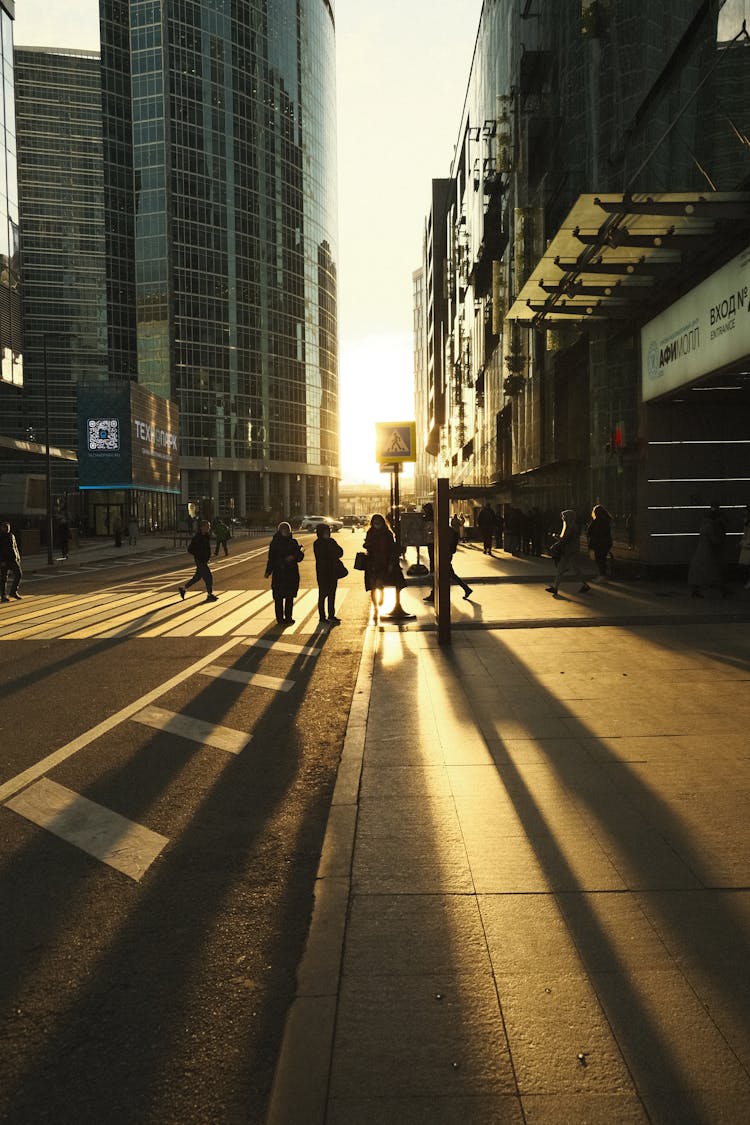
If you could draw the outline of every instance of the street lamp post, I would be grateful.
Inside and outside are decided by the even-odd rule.
[[[43,338],[43,370],[44,392],[45,440],[46,464],[46,512],[47,534],[47,559],[49,567],[54,565],[53,552],[52,486],[51,469],[49,410],[48,377],[47,339],[46,334]]]

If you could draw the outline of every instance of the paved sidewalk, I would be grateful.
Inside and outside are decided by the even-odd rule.
[[[312,923],[276,1074],[267,1125],[521,1125],[668,1123],[676,1125],[738,1125],[750,1120],[750,879],[750,597],[736,588],[732,598],[691,599],[679,584],[612,582],[579,596],[573,583],[558,602],[543,590],[552,568],[549,560],[489,558],[461,547],[454,566],[475,590],[470,602],[453,590],[453,644],[440,649],[422,587],[407,588],[401,603],[418,618],[407,626],[368,627],[317,883]]]

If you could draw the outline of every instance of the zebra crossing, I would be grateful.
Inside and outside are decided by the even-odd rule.
[[[0,614],[0,641],[61,639],[70,640],[92,640],[125,638],[257,637],[276,625],[275,612],[271,590],[233,589],[221,590],[218,602],[206,603],[202,594],[189,594],[183,602],[174,588],[118,587],[84,594],[37,594],[5,606]],[[284,635],[313,631],[318,626],[317,588],[301,589],[294,607],[295,623],[284,627]],[[339,607],[345,602],[348,591],[342,588],[337,596]]]
[[[182,602],[174,590],[120,588],[79,595],[38,595],[8,607],[0,616],[0,640],[47,639],[89,639],[125,637],[189,637],[224,638],[223,642],[168,680],[0,786],[0,805],[138,882],[170,842],[169,838],[50,780],[49,772],[101,737],[112,734],[122,723],[132,722],[198,745],[200,749],[234,756],[242,753],[252,740],[252,732],[209,722],[198,715],[173,712],[157,705],[156,701],[177,685],[196,675],[239,683],[252,690],[287,694],[295,687],[295,680],[224,665],[219,661],[237,646],[265,649],[305,658],[316,658],[321,651],[314,635],[308,641],[291,639],[289,634],[318,631],[317,589],[302,590],[295,604],[295,623],[277,632],[271,591],[225,590],[218,603],[206,603],[201,596]],[[339,602],[343,603],[347,591],[341,591]]]

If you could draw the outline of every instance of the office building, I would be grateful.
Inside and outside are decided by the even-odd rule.
[[[23,353],[21,317],[17,157],[14,94],[13,24],[15,12],[14,0],[0,0],[0,77],[4,96],[0,102],[0,265],[0,329],[2,352],[0,367],[0,403],[7,414],[16,418],[20,396],[8,388],[20,389],[23,385]]]
[[[446,230],[444,319],[430,329],[444,335],[445,413],[439,444],[431,430],[424,435],[438,474],[449,476],[454,500],[471,510],[484,500],[543,513],[548,528],[559,525],[559,509],[575,506],[584,516],[598,501],[615,513],[617,546],[649,565],[685,563],[694,548],[701,510],[716,500],[736,523],[747,499],[744,466],[750,446],[750,342],[745,339],[749,319],[729,314],[745,300],[750,241],[750,43],[737,5],[686,4],[671,0],[617,4],[594,0],[568,5],[487,0],[483,7],[444,213],[431,221]],[[678,302],[690,292],[703,310],[699,329],[695,311]],[[702,347],[720,335],[729,346],[721,352]],[[684,342],[686,315],[697,333]]]
[[[95,53],[20,47],[15,55],[18,156],[23,276],[23,316],[26,357],[22,416],[14,436],[44,443],[48,419],[51,445],[75,450],[77,442],[76,392],[79,383],[108,379],[107,329],[105,301],[105,258],[101,99],[99,57]],[[77,484],[75,461],[55,459],[52,465],[54,497],[71,499]],[[39,459],[28,461],[27,472],[40,471]]]
[[[247,0],[232,5],[198,2],[164,7],[149,0],[101,0],[102,68],[107,209],[109,342],[113,371],[128,378],[135,352],[138,381],[149,390],[178,404],[181,423],[182,503],[199,503],[204,511],[259,520],[336,510],[339,473],[336,290],[335,17],[329,0],[275,0],[263,6]]]

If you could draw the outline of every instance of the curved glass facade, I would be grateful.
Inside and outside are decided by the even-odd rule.
[[[130,4],[131,101],[135,192],[135,247],[138,379],[148,389],[176,401],[180,407],[185,500],[208,495],[226,511],[294,514],[311,505],[333,506],[338,475],[335,135],[335,34],[332,7],[324,0],[134,0]]]

